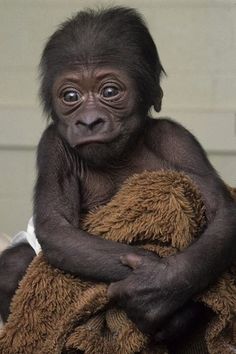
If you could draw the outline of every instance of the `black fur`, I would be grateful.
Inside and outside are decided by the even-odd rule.
[[[154,43],[142,18],[134,9],[117,7],[98,11],[91,10],[79,12],[76,16],[62,24],[49,40],[44,50],[40,66],[41,72],[41,97],[45,112],[52,118],[52,123],[44,132],[38,148],[37,167],[37,177],[34,200],[34,216],[36,233],[45,255],[52,265],[85,279],[110,283],[109,295],[120,304],[140,329],[151,334],[160,340],[171,340],[191,326],[187,324],[197,318],[198,306],[192,307],[190,299],[211,284],[230,265],[236,254],[236,206],[227,188],[210,163],[203,149],[193,135],[180,125],[168,119],[152,119],[147,115],[152,104],[158,112],[161,107],[162,91],[160,85],[160,79],[163,69]],[[91,235],[80,229],[80,216],[99,206],[106,204],[119,189],[127,177],[144,171],[170,169],[186,172],[195,182],[201,191],[207,210],[208,226],[199,239],[182,253],[162,260],[150,253],[132,246],[108,241]],[[5,321],[9,312],[9,304],[20,279],[34,255],[28,246],[22,245],[5,251],[0,258],[0,312]],[[140,265],[134,270],[132,263],[123,263],[120,256],[131,257],[139,257]]]

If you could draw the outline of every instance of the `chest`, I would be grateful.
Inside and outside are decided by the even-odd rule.
[[[82,213],[86,213],[91,210],[99,206],[107,204],[111,199],[119,190],[126,179],[137,173],[141,173],[146,170],[153,171],[157,171],[161,169],[166,169],[171,167],[167,163],[156,156],[153,153],[149,152],[137,156],[127,163],[122,166],[114,166],[104,172],[98,171],[85,170],[80,179],[80,204]]]

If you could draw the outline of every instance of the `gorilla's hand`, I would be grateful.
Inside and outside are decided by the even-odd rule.
[[[125,310],[128,316],[137,326],[142,332],[156,335],[156,340],[163,340],[172,336],[176,333],[181,332],[193,318],[196,312],[192,310],[188,311],[188,308],[183,306],[193,294],[192,288],[186,279],[185,268],[186,265],[179,264],[174,256],[164,259],[162,259],[151,253],[141,256],[135,254],[131,254],[121,257],[121,262],[133,269],[133,273],[124,280],[111,284],[108,289],[108,296],[112,299]]]

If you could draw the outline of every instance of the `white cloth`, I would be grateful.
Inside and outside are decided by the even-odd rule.
[[[36,254],[36,255],[41,251],[41,247],[39,243],[35,234],[34,224],[33,222],[33,218],[31,218],[28,223],[27,230],[28,231],[21,231],[13,237],[11,244],[13,246],[14,246],[20,243],[25,242],[29,243],[29,244],[34,250]]]

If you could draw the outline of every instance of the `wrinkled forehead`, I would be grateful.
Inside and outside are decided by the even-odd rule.
[[[65,82],[69,82],[83,85],[87,82],[96,84],[100,82],[108,80],[111,82],[113,81],[122,85],[131,87],[135,87],[135,80],[130,76],[128,72],[121,67],[111,66],[84,65],[78,64],[68,68],[67,68],[60,72],[56,77],[54,81],[53,87],[56,88]]]
[[[99,68],[99,70],[106,70],[106,68],[111,68],[115,71],[117,71],[129,73],[142,63],[134,59],[134,56],[128,55],[124,53],[98,53],[93,51],[89,52],[78,51],[77,53],[68,53],[68,51],[62,49],[60,53],[55,53],[51,56],[47,62],[47,68],[50,68],[51,72],[54,72],[56,76],[66,69],[68,71],[76,71],[80,72],[95,71]]]

